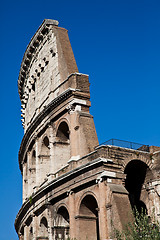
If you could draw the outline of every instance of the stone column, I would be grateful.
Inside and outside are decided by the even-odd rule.
[[[27,197],[28,193],[28,183],[27,168],[27,163],[23,163],[23,203]]]
[[[49,127],[50,137],[49,135],[50,139],[49,137],[50,147],[50,171],[51,175],[53,173],[55,173],[55,155],[54,146],[55,138],[54,133],[54,129],[50,124]]]
[[[155,200],[154,201],[155,197],[155,191],[153,186],[151,185],[147,187],[147,188],[149,199],[148,213],[151,217],[152,215],[155,210],[154,202]]]
[[[40,169],[40,160],[39,162],[40,158],[39,160],[40,149],[38,148],[40,148],[39,143],[40,140],[37,136],[35,140],[36,152],[36,186],[38,187],[40,183],[40,176],[41,178]]]
[[[36,240],[37,234],[37,230],[38,228],[37,223],[37,219],[36,215],[33,215],[32,223],[33,233],[33,240]]]
[[[99,210],[98,214],[99,218],[99,225],[100,235],[100,239],[108,239],[109,237],[107,226],[107,222],[106,209],[106,188],[105,183],[102,178],[99,181],[98,185],[99,187]]]
[[[79,129],[78,116],[77,112],[73,109],[72,110],[72,105],[71,105],[69,110],[70,118],[70,136],[71,152],[71,160],[75,160],[79,159],[80,155],[79,157]]]
[[[52,209],[52,205],[49,203],[47,203],[47,207],[48,211],[47,210],[48,217],[47,221],[48,219],[48,238],[49,240],[53,240],[52,232],[53,224]]]
[[[72,239],[76,238],[76,227],[75,212],[75,195],[73,191],[70,191],[69,194],[69,208],[70,224],[70,238]]]
[[[32,183],[31,174],[31,152],[28,152],[27,155],[27,161],[28,175],[28,198],[32,193],[32,189],[33,191],[32,186],[31,181]]]
[[[155,204],[157,209],[157,213],[156,213],[157,215],[157,219],[160,224],[160,180],[158,181],[156,182],[158,182],[156,186],[156,195]]]
[[[24,225],[24,240],[28,240],[29,239],[28,226],[26,225]]]
[[[155,215],[157,221],[158,220],[160,223],[160,187],[156,180],[155,182],[151,182],[153,183],[149,186],[148,186],[147,190],[149,195],[149,215],[151,216]]]

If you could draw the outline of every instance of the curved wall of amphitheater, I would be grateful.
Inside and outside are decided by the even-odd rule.
[[[31,40],[27,48],[22,61],[18,82],[19,93],[22,105],[22,123],[24,130],[24,135],[19,152],[19,164],[23,177],[23,204],[15,220],[15,227],[20,240],[29,240],[33,239],[64,240],[70,239],[85,240],[96,240],[113,238],[113,228],[121,229],[131,217],[129,213],[134,204],[139,208],[144,205],[150,215],[155,208],[157,220],[160,216],[159,191],[159,148],[152,147],[149,152],[124,148],[108,145],[99,146],[93,119],[89,111],[91,105],[88,75],[79,73],[70,43],[67,30],[58,26],[58,21],[45,19]],[[138,173],[140,177],[137,179],[134,173]],[[135,185],[139,187],[135,189]]]

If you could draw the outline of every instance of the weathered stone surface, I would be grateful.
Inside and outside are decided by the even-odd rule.
[[[60,240],[73,239],[82,240],[86,239],[91,240],[109,239],[113,238],[113,227],[122,229],[131,217],[129,213],[135,205],[141,212],[141,207],[145,208],[150,216],[155,209],[156,218],[160,221],[160,169],[159,165],[160,159],[159,148],[154,146],[149,148],[150,152],[145,152],[143,147],[136,150],[107,145],[99,146],[93,119],[89,111],[90,105],[90,98],[89,81],[87,75],[78,73],[78,69],[74,57],[66,29],[58,27],[58,22],[53,20],[44,20],[29,44],[23,58],[18,82],[19,92],[22,104],[22,122],[25,133],[19,151],[19,164],[23,177],[23,204],[15,220],[15,227],[20,239],[25,240],[37,239]]]

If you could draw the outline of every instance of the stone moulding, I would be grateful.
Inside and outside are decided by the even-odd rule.
[[[32,38],[24,54],[21,65],[18,81],[18,86],[20,98],[22,98],[23,94],[23,91],[22,91],[25,79],[26,73],[28,69],[34,53],[35,49],[39,44],[40,40],[44,38],[43,37],[45,33],[47,30],[47,25],[53,25],[58,27],[58,21],[49,19],[45,19],[36,32]]]

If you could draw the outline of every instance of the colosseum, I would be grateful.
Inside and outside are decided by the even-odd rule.
[[[69,239],[86,240],[102,240],[113,239],[113,232],[115,228],[122,229],[127,222],[132,208],[136,206],[139,212],[145,209],[150,216],[154,209],[156,218],[160,221],[160,147],[143,145],[113,139],[103,144],[99,144],[92,115],[89,110],[91,105],[88,75],[79,73],[69,39],[67,30],[58,26],[58,21],[45,19],[31,40],[25,52],[21,65],[18,82],[18,89],[21,102],[22,122],[24,133],[19,152],[19,165],[23,178],[23,204],[17,215],[15,222],[15,228],[20,240],[65,240]]]

